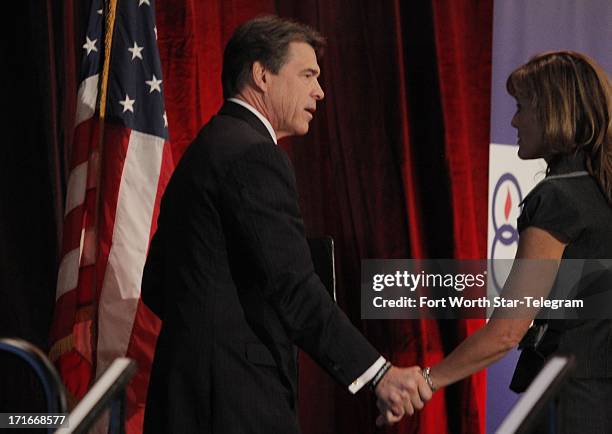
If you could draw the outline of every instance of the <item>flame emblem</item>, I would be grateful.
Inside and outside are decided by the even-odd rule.
[[[509,190],[509,188],[507,188],[507,192],[505,202],[504,209],[504,213],[506,221],[508,221],[512,204],[511,196]]]

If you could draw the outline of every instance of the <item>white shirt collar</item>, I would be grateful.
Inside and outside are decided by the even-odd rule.
[[[271,124],[268,119],[263,116],[260,112],[251,105],[244,101],[240,99],[236,98],[228,98],[228,101],[230,101],[240,105],[244,107],[253,113],[262,122],[269,132],[275,144],[277,144],[277,138],[274,130],[273,129]]]

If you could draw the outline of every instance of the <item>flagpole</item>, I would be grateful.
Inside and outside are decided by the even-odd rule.
[[[94,295],[94,317],[92,320],[91,349],[92,347],[92,366],[93,372],[96,372],[97,366],[98,308],[100,297],[98,285],[98,261],[100,249],[99,242],[99,233],[101,209],[101,196],[102,175],[104,167],[104,144],[105,120],[108,83],[110,68],[111,50],[116,16],[117,0],[109,0],[106,16],[106,29],[104,37],[104,61],[100,81],[99,110],[99,131],[98,154],[96,165],[96,193],[94,223],[95,259],[93,273],[93,285],[92,292]]]

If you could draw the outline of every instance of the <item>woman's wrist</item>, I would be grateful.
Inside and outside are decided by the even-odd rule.
[[[430,388],[432,392],[435,392],[438,388],[436,383],[432,377],[432,369],[431,367],[427,367],[422,370],[422,374],[426,382]]]

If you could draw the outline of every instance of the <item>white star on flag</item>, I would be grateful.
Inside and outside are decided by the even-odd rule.
[[[86,36],[86,42],[83,46],[83,48],[87,50],[87,54],[88,56],[91,52],[92,51],[98,51],[95,45],[98,39],[90,40],[88,36]]]
[[[164,123],[164,127],[168,127],[168,124],[166,111],[165,110],[163,115]]]
[[[139,7],[144,4],[148,5],[149,7],[150,5],[150,4],[149,0],[139,0]]]
[[[143,47],[139,47],[135,41],[134,43],[134,47],[128,49],[132,54],[132,60],[133,60],[137,57],[141,59],[142,60],[143,59],[141,51],[145,48]]]
[[[96,11],[98,15],[103,15],[103,9],[100,9]]]
[[[152,29],[154,29],[155,37],[156,41],[157,39],[157,28],[156,26]]]
[[[155,75],[153,74],[151,80],[145,81],[146,84],[150,86],[150,93],[151,93],[156,90],[156,91],[161,92],[161,90],[160,86],[162,82],[162,80],[160,80],[156,79]]]
[[[129,99],[129,95],[126,94],[125,100],[119,102],[123,107],[123,112],[130,111],[133,113],[134,113],[133,104],[134,106],[135,100],[133,99]]]

